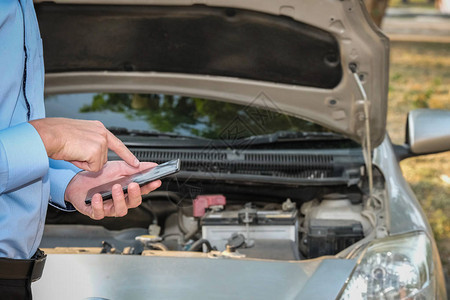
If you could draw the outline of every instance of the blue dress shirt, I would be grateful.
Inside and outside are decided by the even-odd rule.
[[[44,72],[42,42],[32,0],[0,0],[0,257],[28,259],[36,252],[42,236],[48,203],[65,210],[64,194],[67,185],[79,169],[67,162],[49,159],[42,141],[38,133],[27,121],[45,117],[43,96],[44,82]]]

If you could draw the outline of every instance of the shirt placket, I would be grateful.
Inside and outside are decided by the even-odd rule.
[[[26,43],[26,26],[24,9],[22,1],[19,0],[20,5],[22,13],[23,25],[24,30],[23,35],[24,39],[24,55],[25,53],[24,63],[23,82],[22,81],[23,94],[27,110],[27,121],[30,121],[31,113],[31,107],[27,97],[26,89],[27,77],[27,67],[28,57]]]

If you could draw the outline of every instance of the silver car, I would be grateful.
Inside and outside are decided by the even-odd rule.
[[[36,9],[43,39],[46,70],[46,116],[101,120],[142,161],[162,162],[181,158],[181,172],[164,180],[161,188],[144,197],[143,204],[123,218],[95,221],[74,212],[64,212],[50,207],[41,247],[49,254],[43,277],[32,286],[35,299],[435,299],[447,299],[440,259],[430,227],[418,202],[401,173],[398,162],[408,157],[450,150],[450,111],[417,109],[409,114],[404,145],[392,145],[385,128],[388,97],[389,39],[371,23],[362,1],[352,0],[239,1],[233,0],[72,0],[50,1],[36,1]]]

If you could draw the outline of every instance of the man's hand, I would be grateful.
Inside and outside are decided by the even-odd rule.
[[[30,121],[30,124],[35,127],[43,142],[49,157],[58,160],[63,160],[71,162],[78,167],[88,171],[96,172],[101,170],[103,166],[107,161],[108,148],[112,150],[128,164],[135,167],[139,166],[139,161],[118,138],[105,128],[101,122],[97,121],[90,121],[60,118],[46,118]]]
[[[160,180],[154,181],[146,185],[141,187],[136,183],[132,183],[128,185],[128,196],[124,195],[122,188],[119,184],[113,185],[112,194],[113,199],[103,202],[102,198],[100,194],[95,194],[92,199],[91,205],[86,205],[85,201],[88,190],[96,186],[119,179],[121,177],[139,172],[156,166],[158,164],[145,162],[140,163],[139,168],[134,168],[121,161],[113,161],[105,164],[104,168],[98,172],[88,172],[84,171],[77,174],[68,185],[65,194],[65,200],[69,202],[80,212],[98,221],[106,216],[120,217],[127,214],[129,208],[134,208],[140,205],[142,200],[141,195],[146,194],[158,188],[161,184]]]

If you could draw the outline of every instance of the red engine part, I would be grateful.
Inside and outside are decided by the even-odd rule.
[[[226,205],[226,200],[225,196],[221,195],[198,195],[193,201],[193,216],[196,217],[202,217],[205,213],[206,209],[212,206],[218,206],[222,205],[222,206]]]

